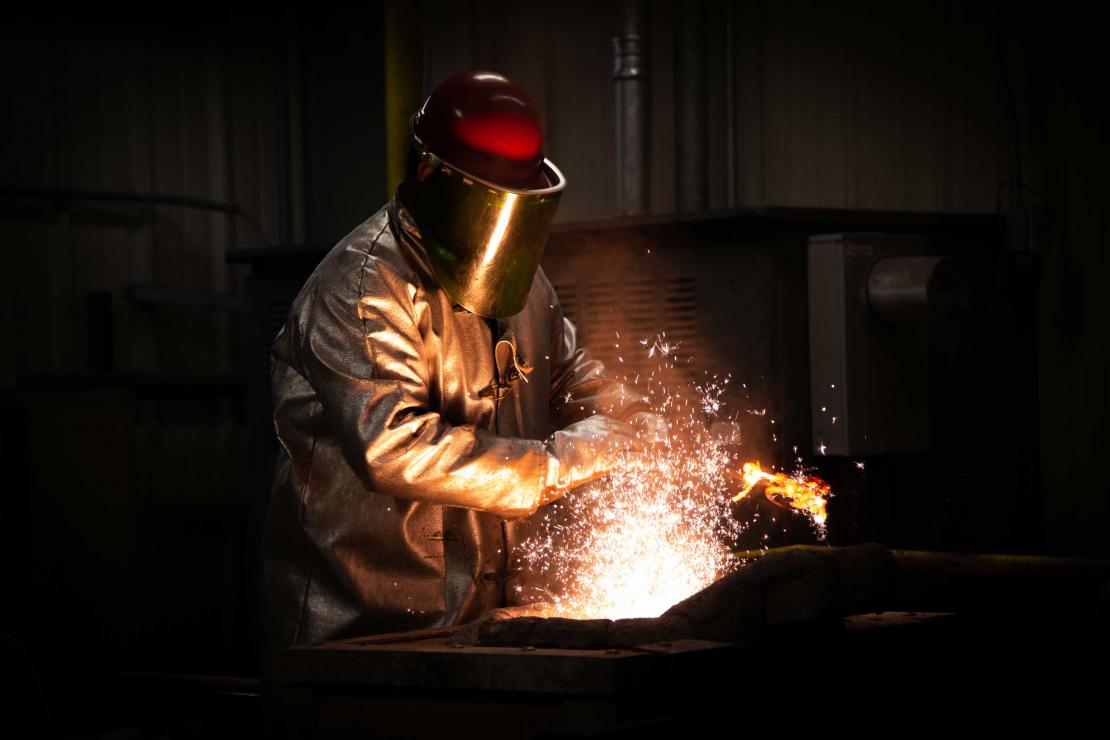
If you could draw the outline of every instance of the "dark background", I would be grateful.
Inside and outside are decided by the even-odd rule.
[[[1060,2],[789,2],[644,3],[649,101],[645,213],[627,217],[618,206],[612,37],[622,29],[622,3],[328,3],[29,6],[0,20],[0,249],[0,500],[3,577],[0,626],[28,649],[54,708],[115,670],[256,676],[257,539],[273,467],[266,351],[291,295],[327,248],[384,204],[399,181],[407,118],[435,84],[454,71],[490,67],[522,83],[544,114],[547,153],[570,179],[545,263],[587,344],[609,361],[608,332],[670,329],[707,368],[733,372],[732,409],[768,411],[779,431],[750,422],[752,452],[788,466],[798,452],[835,484],[828,539],[835,544],[872,540],[917,549],[1110,557],[1110,494],[1101,457],[1110,446],[1110,311],[1106,291],[1110,151],[1102,26],[1080,6]],[[932,336],[932,447],[925,453],[888,455],[865,461],[820,459],[810,445],[805,253],[808,235],[844,231],[923,233],[937,252],[959,252],[972,267],[975,288],[969,315]],[[62,732],[135,724],[126,717],[94,718],[54,711]],[[1006,211],[1032,218],[1031,241],[1015,246],[1005,232]],[[808,531],[774,531],[773,544],[810,538]]]

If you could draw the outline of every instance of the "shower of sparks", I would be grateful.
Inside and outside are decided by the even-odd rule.
[[[652,447],[647,454],[630,456],[626,463],[601,480],[580,488],[544,511],[535,535],[526,539],[521,547],[524,564],[546,584],[542,593],[519,593],[525,600],[541,600],[550,606],[546,615],[580,618],[656,617],[673,605],[704,588],[741,564],[732,554],[745,525],[734,517],[731,505],[764,481],[767,494],[809,514],[819,530],[824,522],[824,498],[829,490],[808,487],[803,481],[759,470],[758,463],[740,464],[735,451],[739,441],[739,427],[733,423],[710,426],[725,409],[723,396],[731,377],[706,374],[703,381],[673,392],[661,379],[678,361],[678,343],[663,336],[639,342],[646,355],[660,363],[639,387],[639,374],[631,385],[648,398],[653,410],[668,415],[670,440]],[[739,478],[745,490],[734,498],[739,471],[759,471],[759,479]]]

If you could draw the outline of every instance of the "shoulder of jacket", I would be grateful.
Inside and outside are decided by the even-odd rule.
[[[388,281],[393,288],[402,285],[417,285],[418,277],[400,250],[391,222],[390,208],[387,204],[337,243],[323,260],[312,277],[315,294],[342,294],[356,300],[366,291],[375,291],[381,288],[380,281]]]
[[[327,253],[307,280],[292,303],[285,326],[274,342],[283,346],[282,354],[288,354],[306,338],[311,326],[321,322],[348,321],[353,323],[360,320],[364,295],[374,294],[394,303],[410,300],[415,293],[416,276],[400,253],[390,224],[388,204],[350,232]]]
[[[539,291],[549,303],[558,303],[558,297],[554,287],[550,280],[547,276],[542,266],[538,266],[534,280]]]

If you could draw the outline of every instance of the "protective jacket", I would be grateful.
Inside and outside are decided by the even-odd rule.
[[[523,310],[508,319],[485,319],[456,305],[434,279],[417,227],[401,201],[394,200],[350,233],[328,253],[302,288],[272,349],[272,383],[275,429],[281,445],[264,533],[264,608],[269,645],[280,646],[367,634],[466,623],[490,608],[517,603],[519,564],[515,553],[523,519],[535,511],[553,477],[587,479],[590,474],[554,464],[563,427],[630,415],[646,406],[643,398],[604,376],[603,367],[577,346],[575,333],[542,269],[537,270]]]

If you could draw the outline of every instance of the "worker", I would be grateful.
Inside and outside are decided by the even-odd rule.
[[[410,121],[411,145],[405,178],[394,199],[331,248],[300,291],[271,350],[274,425],[281,445],[264,532],[264,622],[271,647],[466,623],[490,609],[518,602],[517,524],[575,487],[600,477],[666,433],[665,420],[651,412],[644,398],[606,376],[602,365],[577,345],[575,326],[563,313],[552,286],[539,265],[548,231],[567,180],[545,156],[539,112],[522,88],[500,74],[478,71],[455,75],[436,87]]]

